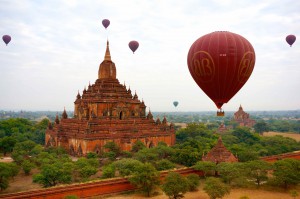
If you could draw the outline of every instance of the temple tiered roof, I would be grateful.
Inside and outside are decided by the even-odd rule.
[[[135,141],[140,140],[148,147],[156,146],[161,140],[168,145],[173,145],[175,142],[174,124],[169,125],[165,117],[161,123],[159,117],[155,122],[151,110],[146,115],[146,106],[143,100],[139,100],[137,93],[132,95],[130,88],[126,88],[125,83],[121,85],[115,75],[117,74],[115,64],[111,58],[108,41],[104,58],[99,67],[98,78],[93,85],[89,84],[88,88],[85,87],[81,95],[78,91],[74,104],[74,118],[69,118],[65,109],[60,120],[57,114],[54,125],[50,125],[46,132],[46,146],[62,146],[66,149],[73,155],[84,155],[90,152],[99,152],[106,143],[112,141],[116,143],[124,150],[130,150]]]

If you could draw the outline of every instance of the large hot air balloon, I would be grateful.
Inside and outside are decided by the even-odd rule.
[[[2,38],[6,45],[11,41],[11,37],[8,35],[4,35]]]
[[[129,44],[129,48],[132,50],[133,54],[137,49],[139,47],[139,43],[138,42],[133,40],[134,41],[130,41]]]
[[[195,41],[190,48],[187,59],[188,67],[192,77],[198,85],[204,92],[216,105],[218,109],[222,108],[223,104],[228,102],[243,86],[249,78],[254,68],[255,62],[255,52],[250,42],[240,35],[226,31],[217,31],[204,35]],[[217,115],[221,116],[225,114],[220,110]]]
[[[179,101],[174,101],[173,104],[176,108],[177,107],[179,103],[177,102]]]
[[[110,25],[110,21],[108,19],[104,19],[103,21],[102,19],[102,23],[105,28],[105,29]]]
[[[286,41],[290,46],[291,48],[292,46],[292,45],[296,40],[296,36],[294,35],[289,35],[286,37]]]

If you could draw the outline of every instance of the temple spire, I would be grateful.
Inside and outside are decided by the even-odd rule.
[[[107,40],[106,52],[105,55],[104,60],[109,61],[111,61],[111,57],[109,49],[109,41]]]

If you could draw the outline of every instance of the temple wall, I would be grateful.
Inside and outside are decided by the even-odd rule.
[[[75,195],[80,198],[84,198],[96,196],[106,195],[128,191],[137,189],[131,185],[129,181],[125,178],[113,178],[115,179],[110,179],[93,182],[77,184],[60,186],[55,187],[36,190],[8,194],[4,194],[0,195],[0,198],[11,199],[60,199],[66,196],[71,195]],[[197,171],[193,169],[189,168],[182,169],[172,170],[184,176],[194,173],[200,176],[204,176],[202,171]],[[166,172],[161,172],[161,179],[164,179],[168,172],[169,171],[164,171]]]

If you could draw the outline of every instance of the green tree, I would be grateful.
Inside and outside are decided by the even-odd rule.
[[[172,162],[166,159],[163,159],[155,162],[155,166],[158,171],[161,171],[175,168],[176,165]]]
[[[142,149],[146,148],[145,144],[143,142],[139,140],[137,140],[133,145],[131,151],[133,152],[137,152]]]
[[[152,191],[160,184],[160,179],[159,181],[160,176],[159,172],[154,168],[152,164],[148,163],[146,163],[139,166],[138,165],[137,169],[129,179],[130,183],[139,188],[146,193],[148,197],[150,196]]]
[[[114,165],[115,164],[111,164],[107,165],[103,167],[102,168],[102,174],[101,178],[111,178],[115,177],[115,173],[116,169]]]
[[[216,170],[216,164],[213,162],[201,161],[199,161],[192,167],[196,170],[203,171],[204,175],[205,178],[208,174],[214,174]]]
[[[251,132],[249,128],[245,127],[239,127],[235,129],[234,129],[232,133],[232,135],[236,136],[239,140],[240,143],[250,144],[251,145],[259,141],[259,135],[256,134]]]
[[[257,186],[259,187],[263,181],[267,181],[268,179],[268,171],[272,169],[272,165],[269,163],[265,161],[260,160],[256,160],[254,161],[250,161],[245,163],[245,168],[247,177],[254,180]]]
[[[273,170],[273,175],[275,179],[275,183],[276,181],[279,185],[283,185],[285,189],[287,189],[289,185],[297,185],[300,181],[300,160],[290,159],[282,159],[284,160],[279,160],[274,163],[273,166],[274,172]]]
[[[121,150],[119,146],[114,142],[107,142],[104,146],[105,149],[109,150],[109,152],[113,152],[117,155],[115,156],[119,156],[121,152]]]
[[[189,185],[187,179],[179,174],[175,172],[169,172],[165,179],[165,181],[162,186],[162,189],[165,194],[171,199],[178,199],[183,198],[185,193],[189,190]]]
[[[46,164],[42,166],[41,171],[40,173],[33,176],[33,182],[38,183],[44,186],[45,187],[49,187],[54,186],[60,183],[69,183],[72,181],[73,163],[72,161],[65,162],[60,160],[58,160],[50,164]]]
[[[8,136],[7,137],[1,138],[0,139],[0,152],[3,152],[3,155],[6,156],[6,154],[12,152],[13,149],[17,141],[15,138]]]
[[[214,177],[210,177],[206,179],[205,182],[203,190],[209,195],[210,199],[212,199],[223,198],[225,195],[230,193],[230,187],[222,182],[221,181],[220,179]]]
[[[232,181],[238,178],[240,178],[242,177],[244,172],[243,172],[241,167],[240,164],[242,163],[237,163],[223,162],[219,164],[218,164],[216,168],[216,169],[221,177],[224,181],[224,182],[229,184],[230,185]]]
[[[258,121],[253,127],[256,132],[260,134],[262,134],[264,132],[270,131],[269,130],[267,123],[264,121]]]
[[[158,156],[158,155],[153,149],[153,148],[145,148],[138,151],[138,152],[134,154],[134,159],[136,159],[140,161],[141,162],[149,162],[153,163],[159,159]]]
[[[81,179],[85,180],[92,175],[96,174],[98,170],[99,164],[98,160],[94,158],[95,159],[89,159],[82,157],[83,158],[79,158],[75,163],[75,165],[74,169],[75,169],[74,173],[77,173]]]
[[[126,159],[122,159],[115,162],[112,164],[115,166],[116,170],[118,170],[120,175],[124,177],[130,175],[136,171],[138,167],[142,166],[143,163],[137,160],[128,158],[124,158]]]
[[[8,187],[9,183],[9,179],[14,176],[14,172],[11,166],[11,164],[0,162],[0,189],[1,191],[6,189]]]
[[[189,186],[189,191],[196,191],[198,186],[200,185],[200,181],[198,180],[200,180],[198,175],[196,174],[190,174],[186,176],[187,181]]]
[[[24,160],[21,165],[22,168],[25,174],[25,175],[29,175],[31,170],[35,167],[35,164],[31,162],[28,160]]]

